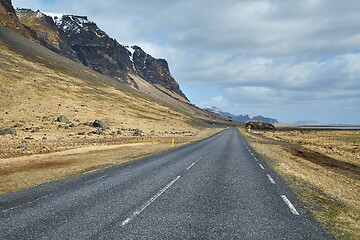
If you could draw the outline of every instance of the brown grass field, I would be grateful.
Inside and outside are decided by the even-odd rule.
[[[360,137],[360,130],[301,130],[253,131],[250,133],[241,128],[240,131],[254,149],[263,156],[266,161],[283,177],[298,195],[310,212],[318,222],[322,223],[324,227],[339,239],[360,239],[360,146],[358,145]]]
[[[47,182],[72,176],[131,161],[147,156],[173,149],[171,147],[172,137],[162,137],[158,138],[136,138],[120,141],[116,144],[113,140],[107,144],[96,144],[55,152],[25,156],[5,158],[0,158],[0,176],[2,180],[0,183],[0,194],[7,193],[35,186]],[[175,141],[175,148],[189,143],[203,139],[222,130],[214,128],[212,129],[206,129],[198,132],[192,136],[182,136],[174,137]]]
[[[119,83],[56,54],[51,51],[18,36],[5,29],[0,29],[0,128],[15,128],[16,134],[0,135],[0,194],[31,187],[49,181],[68,177],[74,175],[121,163],[170,149],[171,139],[175,138],[176,146],[205,138],[215,133],[221,129],[206,129],[209,125],[207,121],[225,122],[219,117],[214,117],[209,113],[164,94],[156,97],[157,92],[148,86],[150,92],[144,93]],[[93,134],[97,129],[90,125],[97,119],[106,121],[110,128],[98,134]],[[57,122],[57,116],[65,115],[70,122]]]

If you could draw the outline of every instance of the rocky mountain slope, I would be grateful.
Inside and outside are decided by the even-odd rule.
[[[164,138],[186,136],[196,136],[200,129],[214,125],[228,125],[232,123],[225,119],[164,94],[156,98],[149,94],[145,94],[119,82],[60,55],[0,25],[0,153],[0,157],[22,154],[38,153],[93,144],[113,143],[135,137],[158,138]],[[135,80],[143,90],[156,91],[157,89],[147,82],[133,75]]]
[[[248,122],[254,120],[259,120],[265,123],[274,124],[275,124],[279,123],[277,119],[266,117],[260,116],[262,115],[255,116],[252,118],[249,117],[249,115],[235,115],[228,112],[225,112],[216,107],[210,107],[208,108],[203,108],[206,110],[210,112],[215,113],[221,116],[229,118],[242,122]]]
[[[26,28],[21,24],[18,18],[12,5],[11,0],[0,0],[0,24],[17,32],[28,38],[30,38],[30,34]]]
[[[88,20],[86,16],[64,15],[59,15],[26,9],[20,9],[14,10],[9,0],[0,0],[0,8],[4,16],[10,16],[13,18],[2,24],[14,30],[18,28],[24,29],[20,33],[24,36],[37,42],[53,51],[80,63],[89,68],[133,87],[139,89],[138,83],[134,80],[134,75],[143,79],[153,85],[160,91],[181,101],[188,102],[188,100],[171,74],[166,60],[162,59],[157,59],[146,53],[139,46],[125,47],[110,37],[93,22]]]

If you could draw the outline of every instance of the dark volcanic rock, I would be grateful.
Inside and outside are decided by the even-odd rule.
[[[249,124],[251,128],[253,130],[275,130],[275,126],[269,123],[266,123],[259,120],[253,120],[251,121],[247,123],[246,122],[245,128],[249,128]]]
[[[14,128],[0,128],[0,135],[5,135],[9,134],[12,135],[16,135],[16,129]]]
[[[98,120],[95,120],[92,124],[93,127],[100,128],[105,131],[105,130],[109,129],[109,126],[107,122],[106,121],[97,119]]]
[[[26,150],[30,149],[30,147],[27,143],[25,143],[21,144],[21,145],[16,148],[18,149]]]
[[[167,61],[164,59],[156,59],[150,55],[144,52],[141,48],[137,46],[133,46],[132,49],[135,50],[133,54],[133,59],[134,67],[138,75],[147,81],[155,85],[159,85],[171,91],[176,93],[181,96],[187,100],[186,96],[183,93],[180,89],[179,85],[172,76],[169,69]]]
[[[129,53],[125,47],[121,45],[115,40],[111,38],[94,23],[88,20],[86,16],[65,15],[56,22],[58,26],[67,36],[72,49],[76,54],[77,59],[84,65],[96,71],[116,79],[122,82],[126,82],[127,78],[127,72],[132,69],[132,64],[129,57]]]
[[[35,128],[30,132],[35,133],[41,132],[41,129],[38,127]]]
[[[100,135],[104,133],[104,130],[102,129],[98,129],[96,130],[90,133],[94,134],[99,135]]]
[[[57,119],[56,121],[59,122],[65,123],[69,123],[71,122],[67,119],[68,118],[63,115],[60,115]]]
[[[143,136],[144,134],[142,130],[138,129],[134,129],[134,131],[133,135],[136,136]]]

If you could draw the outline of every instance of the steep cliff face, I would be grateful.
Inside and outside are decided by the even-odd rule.
[[[33,11],[30,9],[16,9],[16,14],[20,21],[29,31],[33,39],[35,39],[37,42],[51,50],[69,58],[75,61],[78,61],[75,51],[73,51],[67,37],[63,31],[56,25],[51,17],[46,15],[39,11]]]
[[[30,34],[27,29],[23,26],[19,20],[11,3],[11,0],[0,0],[0,24],[19,33],[28,38],[30,38]]]
[[[88,20],[85,16],[64,15],[56,19],[54,16],[56,24],[66,35],[71,46],[72,50],[76,52],[77,58],[83,65],[101,73],[121,81],[127,81],[127,74],[132,68],[132,64],[129,57],[129,51],[115,40],[111,38],[94,23]],[[129,82],[127,83],[131,84],[133,83]]]
[[[169,69],[168,64],[165,59],[157,59],[143,51],[140,47],[136,46],[130,47],[119,44],[116,40],[111,38],[94,23],[85,16],[65,15],[61,14],[43,13],[39,11],[33,11],[29,9],[17,9],[16,13],[20,21],[28,30],[33,38],[42,45],[56,52],[73,60],[80,62],[85,66],[119,81],[132,86],[138,88],[136,83],[128,74],[135,74],[162,90],[161,87],[169,91],[178,95],[186,101],[188,101],[186,97],[182,92],[178,84],[172,76]]]
[[[179,95],[187,100],[186,96],[183,93],[180,89],[179,85],[172,76],[169,69],[167,61],[164,59],[155,59],[150,55],[144,52],[139,46],[128,47],[128,48],[132,55],[133,68],[139,76],[152,84],[156,85],[161,86]]]

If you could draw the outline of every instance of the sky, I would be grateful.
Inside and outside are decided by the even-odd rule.
[[[14,6],[47,12],[86,15],[111,37],[117,39],[121,45],[137,45],[156,58],[163,58],[167,60],[172,74],[189,100],[200,107],[215,106],[225,111],[237,114],[261,115],[278,119],[280,122],[291,123],[301,120],[309,120],[330,124],[360,124],[360,0],[286,0],[226,0],[222,1],[214,0],[109,0],[105,1],[89,0],[12,0]]]

